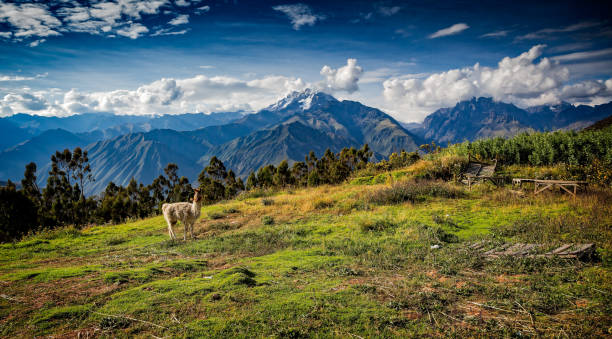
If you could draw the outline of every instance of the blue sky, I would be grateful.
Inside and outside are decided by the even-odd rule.
[[[96,111],[107,111],[122,114],[160,114],[261,109],[291,91],[311,87],[327,91],[342,99],[356,100],[383,109],[402,121],[419,121],[434,110],[474,96],[489,96],[521,106],[556,103],[562,100],[574,103],[597,104],[612,100],[612,37],[611,6],[601,2],[576,1],[528,2],[395,1],[310,1],[306,2],[258,1],[216,1],[158,0],[143,2],[128,0],[106,1],[76,1],[12,2],[0,0],[0,116],[23,112],[45,115],[65,115]]]

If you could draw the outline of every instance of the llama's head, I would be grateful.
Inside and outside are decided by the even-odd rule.
[[[202,197],[200,193],[200,189],[198,188],[194,188],[194,196],[193,200],[194,202],[198,202],[202,200]]]

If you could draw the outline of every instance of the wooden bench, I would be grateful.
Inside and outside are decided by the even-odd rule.
[[[469,155],[469,160],[467,168],[461,175],[461,182],[467,185],[470,190],[471,186],[476,183],[481,182],[488,180],[492,182],[495,186],[500,186],[503,180],[503,177],[495,177],[494,175],[497,163],[497,159],[492,163],[487,163],[478,161],[474,159]]]
[[[522,187],[522,184],[527,182],[534,183],[534,196],[548,189],[551,189],[555,187],[559,187],[562,190],[575,197],[577,192],[577,189],[588,185],[588,182],[584,181],[553,180],[528,179],[522,178],[512,178],[513,186],[517,186]]]

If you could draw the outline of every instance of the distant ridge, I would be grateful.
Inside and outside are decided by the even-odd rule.
[[[585,128],[584,131],[592,131],[601,130],[609,128],[612,126],[612,115],[608,117],[598,121],[593,124],[592,125]]]
[[[567,130],[580,130],[607,116],[612,115],[612,103],[605,104],[592,107],[584,105],[575,106],[564,102],[557,105],[539,106],[522,109],[512,104],[495,101],[491,98],[480,97],[458,103],[453,107],[440,109],[426,117],[421,125],[412,124],[408,125],[411,131],[429,141],[434,141],[440,144],[461,142],[467,140],[472,141],[478,139],[500,136],[509,137],[523,131],[549,131],[562,129]]]

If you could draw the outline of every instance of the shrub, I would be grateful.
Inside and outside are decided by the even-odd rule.
[[[106,239],[106,244],[107,246],[111,246],[118,245],[124,243],[128,241],[126,238],[122,237],[114,237],[107,240]]]
[[[270,225],[274,224],[274,218],[270,216],[263,216],[261,220],[263,225]]]
[[[315,201],[314,206],[312,206],[316,209],[321,209],[330,208],[334,206],[334,201],[329,200],[325,199],[321,199],[323,200],[319,200]]]
[[[208,214],[208,216],[211,220],[215,220],[220,219],[225,217],[225,215],[224,213],[216,212],[212,212]]]
[[[434,197],[457,198],[464,196],[463,191],[447,184],[429,181],[416,182],[412,181],[405,181],[401,182],[397,182],[390,187],[383,188],[373,192],[368,198],[368,202],[379,204],[398,204],[408,201],[412,203],[421,202],[427,199],[427,197]]]
[[[272,199],[262,199],[262,204],[265,206],[270,206],[274,204],[274,200]]]
[[[385,219],[367,219],[369,220],[364,220],[359,223],[359,226],[362,232],[379,232],[395,228],[397,225],[390,221]]]
[[[459,238],[454,234],[446,231],[440,227],[433,227],[426,225],[421,225],[419,228],[419,233],[420,237],[427,241],[431,243],[454,243],[459,242]]]

